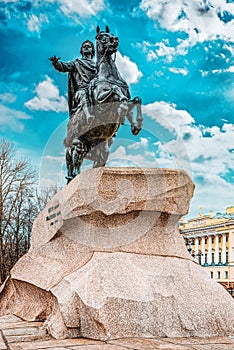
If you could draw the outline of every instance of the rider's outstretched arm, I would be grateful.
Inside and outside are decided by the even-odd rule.
[[[73,61],[69,62],[62,62],[58,61],[57,63],[53,64],[54,68],[60,72],[71,72],[75,70],[75,65]]]
[[[73,61],[67,62],[62,62],[58,60],[61,58],[58,58],[55,56],[51,57],[49,59],[52,63],[55,69],[59,71],[60,72],[71,72],[75,70],[75,63]]]

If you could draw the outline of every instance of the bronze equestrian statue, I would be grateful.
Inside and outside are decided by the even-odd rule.
[[[66,148],[67,180],[70,181],[79,173],[84,158],[93,160],[93,167],[105,166],[108,158],[110,145],[120,125],[123,124],[126,117],[130,121],[132,134],[137,135],[140,131],[142,127],[142,120],[141,100],[138,96],[131,100],[128,84],[123,80],[119,72],[112,56],[117,52],[119,41],[117,37],[110,33],[109,29],[106,25],[106,31],[102,31],[97,26],[96,45],[96,65],[93,60],[94,54],[94,45],[88,40],[83,43],[81,47],[81,51],[82,58],[69,62],[60,62],[56,55],[50,58],[55,68],[61,72],[68,72],[68,93],[69,119],[67,127],[67,133],[64,143]],[[136,105],[137,112],[135,123],[134,118],[133,110]]]

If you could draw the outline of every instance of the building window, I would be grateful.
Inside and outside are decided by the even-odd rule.
[[[226,263],[228,263],[228,252],[226,252]]]
[[[213,271],[211,271],[210,274],[211,279],[213,279]]]
[[[225,279],[228,279],[228,271],[225,271]]]
[[[212,263],[215,263],[215,260],[214,253],[212,253]]]
[[[207,244],[207,238],[205,238],[205,244]]]
[[[221,237],[220,235],[218,239],[219,243],[221,243]]]
[[[214,237],[212,237],[212,243],[214,243]]]
[[[207,263],[207,254],[205,254],[205,263]]]
[[[219,253],[219,263],[221,263],[222,257],[222,255],[220,251]]]
[[[226,242],[228,242],[228,240],[229,236],[227,234],[226,238]]]
[[[220,279],[220,271],[218,271],[217,274],[217,279]]]
[[[200,238],[198,240],[200,246],[201,242],[201,239]]]

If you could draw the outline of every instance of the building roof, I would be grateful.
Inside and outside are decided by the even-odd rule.
[[[217,212],[215,215],[213,211],[212,212],[211,210],[209,214],[204,215],[202,212],[202,208],[200,208],[200,212],[198,216],[194,218],[187,219],[183,217],[180,221],[179,223],[179,227],[180,231],[195,229],[199,228],[203,229],[207,227],[230,225],[234,225],[234,206],[230,206],[232,207],[227,207],[225,213]]]

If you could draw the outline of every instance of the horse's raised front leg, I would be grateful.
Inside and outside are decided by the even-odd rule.
[[[137,97],[136,97],[128,102],[128,112],[127,117],[131,125],[131,130],[133,135],[137,135],[140,131],[142,127],[143,118],[142,115],[142,102],[141,98]],[[134,122],[134,118],[133,109],[136,105],[137,110],[136,123]]]

